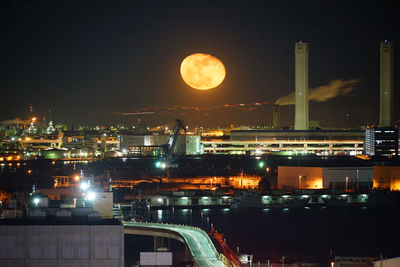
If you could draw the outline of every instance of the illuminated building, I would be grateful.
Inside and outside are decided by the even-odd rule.
[[[133,146],[149,146],[154,145],[154,139],[152,135],[129,134],[128,134],[124,134],[120,136],[120,143],[121,149],[128,149]]]
[[[64,148],[65,149],[49,148],[51,149],[46,149],[41,151],[40,155],[47,159],[60,159],[67,158],[70,156],[70,152],[66,151],[68,150]]]
[[[18,138],[4,139],[1,140],[2,146],[5,148],[11,148],[23,150],[33,151],[37,151],[44,150],[50,148],[61,148],[63,141],[63,132],[58,132],[57,134],[49,135],[43,135],[40,137],[31,137],[27,136]]]
[[[394,82],[393,69],[393,47],[391,42],[385,41],[381,42],[380,49],[380,120],[379,127],[385,127],[392,126],[393,120],[393,86]]]
[[[218,140],[214,141],[202,141],[205,153],[236,154],[246,154],[255,155],[269,153],[282,153],[286,155],[303,154],[332,155],[353,155],[362,154],[365,132],[360,130],[326,130],[304,131],[278,130],[232,130],[229,141]]]
[[[93,130],[71,131],[65,131],[63,141],[64,139],[64,147],[71,149],[79,149],[86,148],[98,150],[102,150],[103,152],[115,150],[118,150],[120,146],[120,142],[119,138],[116,134],[103,132]]]
[[[51,134],[56,131],[55,130],[55,129],[53,125],[53,121],[49,121],[48,127],[47,127],[46,132],[47,134]]]
[[[390,157],[398,155],[399,145],[399,132],[398,128],[390,127],[383,127],[379,128],[372,128],[366,130],[365,141],[365,151],[367,155],[374,156],[379,156]]]
[[[352,190],[364,188],[365,189],[371,187],[373,171],[372,167],[337,167],[293,166],[278,166],[278,178],[277,185],[278,189],[285,189],[289,190],[294,189],[317,189],[328,188],[335,189]]]
[[[374,166],[373,169],[373,188],[378,189],[382,189],[394,191],[400,191],[400,166]]]
[[[308,130],[309,127],[308,122],[309,118],[308,116],[309,112],[308,101],[308,63],[309,47],[308,43],[304,42],[297,42],[295,46],[295,127],[294,125],[295,130]]]
[[[126,150],[127,154],[136,155],[140,155],[157,156],[161,155],[163,148],[167,143],[170,136],[168,135],[152,134],[154,135],[121,135],[121,149]],[[203,148],[200,139],[200,135],[178,135],[176,144],[174,148],[174,153],[180,155],[195,155],[203,153]]]

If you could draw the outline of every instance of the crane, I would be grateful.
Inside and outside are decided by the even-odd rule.
[[[168,139],[167,143],[162,146],[163,148],[163,155],[160,159],[156,161],[156,167],[159,168],[176,167],[178,166],[172,164],[173,159],[173,155],[177,140],[178,137],[181,130],[184,130],[186,133],[186,128],[184,123],[182,119],[177,119],[176,122],[174,129]]]
[[[213,237],[219,244],[223,251],[223,255],[229,260],[229,266],[234,267],[244,267],[244,265],[240,260],[239,256],[227,245],[224,239],[224,237],[222,233],[218,233],[214,228],[212,228],[209,234],[209,236]]]

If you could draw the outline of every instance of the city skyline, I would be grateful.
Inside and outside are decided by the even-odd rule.
[[[308,41],[310,46],[309,71],[309,88],[319,88],[340,81],[357,81],[353,88],[323,102],[309,101],[309,121],[318,120],[322,127],[337,127],[354,128],[379,122],[379,43],[386,39],[394,43],[394,106],[399,106],[399,56],[398,52],[399,37],[396,33],[397,18],[390,2],[348,3],[341,1],[329,4],[310,1],[294,2],[230,2],[220,1],[203,3],[171,1],[166,3],[159,1],[127,3],[82,3],[78,5],[43,2],[11,2],[4,4],[1,31],[5,41],[0,45],[3,60],[1,81],[3,94],[10,100],[2,104],[0,121],[28,115],[30,104],[44,115],[51,108],[56,122],[64,122],[68,125],[99,125],[134,124],[139,118],[149,125],[173,123],[176,118],[181,118],[189,125],[201,125],[210,127],[234,125],[272,125],[272,105],[279,99],[294,92],[294,49],[296,41]],[[220,86],[206,92],[199,92],[186,85],[180,77],[179,69],[181,62],[186,56],[196,52],[212,54],[222,61],[226,68],[226,77]],[[281,126],[294,126],[294,105],[281,106]],[[394,109],[394,119],[399,121],[399,109]],[[136,111],[140,114],[125,116],[120,114]]]

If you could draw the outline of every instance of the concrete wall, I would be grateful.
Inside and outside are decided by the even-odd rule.
[[[202,154],[203,152],[201,146],[200,140],[200,136],[198,135],[187,135],[189,136],[185,136],[186,142],[185,154],[187,155],[191,155]]]
[[[113,192],[96,192],[96,194],[95,198],[93,202],[93,209],[94,211],[98,211],[103,219],[109,219],[113,218]]]
[[[336,167],[332,168],[324,167],[323,170],[323,187],[328,189],[330,183],[346,183],[346,177],[348,177],[348,184],[363,183],[372,182],[373,172],[373,167]]]
[[[396,258],[381,260],[373,262],[373,266],[376,267],[396,267],[400,266],[400,257],[396,257]]]
[[[318,189],[322,188],[323,167],[305,167],[283,166],[278,166],[278,189]]]
[[[0,266],[5,267],[33,266],[42,267],[58,266],[61,267],[83,266],[110,267],[124,267],[124,235],[122,225],[0,225]]]
[[[356,182],[360,183],[365,183],[372,182],[373,170],[371,167],[315,167],[293,166],[278,166],[278,189],[314,189],[329,188],[331,183],[339,183],[344,184],[346,181],[346,177],[348,177],[349,188],[354,188]],[[350,184],[354,184],[351,187]]]

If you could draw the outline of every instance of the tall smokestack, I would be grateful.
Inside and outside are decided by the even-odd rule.
[[[393,73],[393,50],[392,43],[388,41],[385,41],[380,43],[380,121],[379,125],[382,127],[391,126],[393,122],[393,86],[394,80]]]
[[[279,108],[280,108],[278,104],[274,104],[273,107],[273,128],[276,129],[280,128],[280,112]]]
[[[308,63],[309,47],[308,43],[304,42],[297,42],[295,46],[295,126],[295,130],[309,130],[309,120],[308,95]]]

